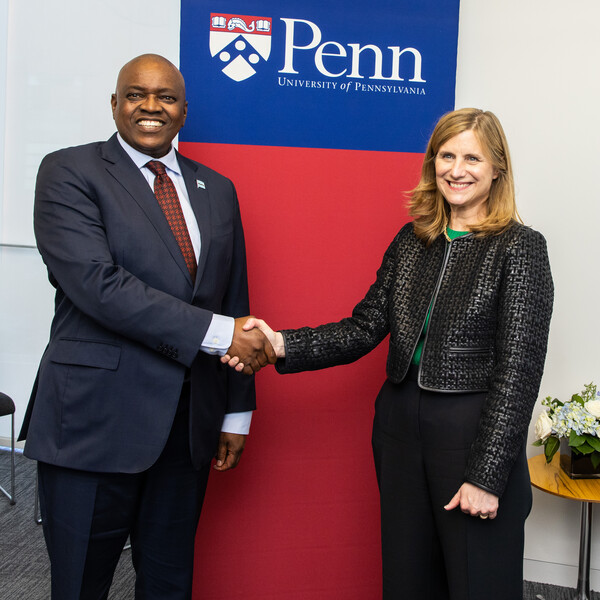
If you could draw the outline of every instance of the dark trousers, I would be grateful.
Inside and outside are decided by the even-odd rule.
[[[192,468],[189,445],[189,397],[182,399],[167,443],[157,462],[148,470],[139,474],[95,473],[74,470],[42,463],[38,464],[40,503],[45,538],[51,564],[52,600],[106,600],[119,557],[129,534],[132,548],[132,560],[136,573],[135,596],[137,600],[190,600],[192,587],[194,540],[210,466],[198,471]]]
[[[381,501],[383,580],[383,600],[517,600],[522,600],[523,571],[524,522],[531,508],[532,496],[524,447],[515,462],[505,493],[500,499],[497,519],[484,520],[464,514],[458,508],[448,512],[443,509],[462,485],[471,443],[475,436],[481,410],[486,398],[486,393],[448,394],[423,391],[418,387],[413,369],[409,378],[400,384],[385,382],[377,399],[373,433],[373,447]]]

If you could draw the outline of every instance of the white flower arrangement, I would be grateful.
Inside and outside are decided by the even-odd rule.
[[[569,401],[563,403],[556,398],[546,397],[541,403],[548,408],[539,415],[535,424],[536,446],[544,446],[544,451],[547,463],[551,462],[560,445],[560,438],[568,438],[568,444],[574,454],[589,455],[593,466],[597,468],[600,463],[600,392],[593,382],[584,386],[584,390],[579,394],[574,394]]]

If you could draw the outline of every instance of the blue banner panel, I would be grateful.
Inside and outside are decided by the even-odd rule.
[[[317,148],[416,152],[423,152],[432,128],[439,116],[454,106],[459,0],[373,0],[363,3],[306,0],[281,2],[272,0],[233,2],[198,0],[181,0],[181,69],[186,79],[190,113],[179,139],[185,142],[199,142]]]

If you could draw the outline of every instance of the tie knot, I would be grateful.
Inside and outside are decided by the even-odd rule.
[[[162,162],[158,161],[149,161],[145,166],[156,176],[163,176],[166,174],[166,170],[165,166]]]

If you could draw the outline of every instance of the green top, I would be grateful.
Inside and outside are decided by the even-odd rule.
[[[412,361],[413,364],[418,365],[420,362],[424,343],[429,322],[431,310],[431,305],[430,305],[426,318],[424,326],[413,356]],[[448,237],[452,240],[465,235],[470,232],[466,231],[459,231],[453,230],[448,227],[447,226],[446,230]]]
[[[447,226],[446,230],[448,237],[452,240],[465,235],[469,233],[468,231],[459,231],[451,229]]]

